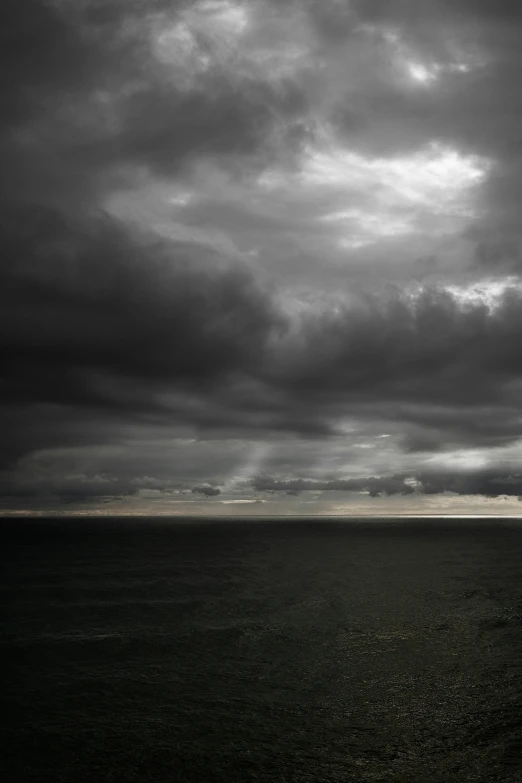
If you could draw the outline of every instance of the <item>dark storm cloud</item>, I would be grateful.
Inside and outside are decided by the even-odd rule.
[[[31,447],[43,447],[41,416],[47,417],[44,406],[54,406],[50,442],[71,442],[79,436],[69,419],[81,419],[86,409],[99,418],[111,416],[116,427],[120,416],[141,417],[153,412],[187,415],[189,422],[226,423],[227,415],[194,403],[198,395],[206,396],[231,374],[251,373],[263,356],[267,335],[278,326],[279,317],[269,297],[248,271],[211,252],[205,269],[198,263],[191,265],[195,250],[188,245],[163,243],[129,230],[104,216],[88,222],[68,221],[58,213],[41,207],[21,210],[4,209],[1,242],[4,261],[4,280],[0,295],[0,353],[4,368],[0,397],[13,412],[6,415],[7,436],[2,450],[16,457]],[[179,396],[166,402],[165,395],[173,385]],[[56,405],[66,412],[57,417]],[[187,402],[187,393],[195,396]]]
[[[162,173],[185,164],[191,155],[257,150],[280,99],[261,83],[247,93],[239,91],[220,73],[208,74],[190,90],[178,89],[177,78],[152,58],[150,28],[155,14],[168,13],[173,22],[190,3],[89,2],[77,5],[31,0],[23,5],[7,0],[0,8],[0,68],[3,81],[0,144],[3,176],[0,209],[0,250],[3,262],[0,352],[5,370],[0,391],[5,406],[1,461],[6,465],[34,449],[74,443],[112,442],[124,417],[140,417],[167,407],[170,415],[210,427],[226,424],[231,414],[186,400],[187,394],[209,396],[210,387],[230,374],[248,373],[263,354],[264,342],[276,319],[273,306],[250,273],[209,251],[182,243],[163,243],[99,213],[99,202],[107,188],[127,176],[121,167],[145,165]],[[159,399],[174,384],[179,401]],[[205,269],[201,269],[201,252],[207,256]],[[88,427],[93,416],[102,426]]]
[[[410,495],[414,494],[435,495],[446,493],[458,495],[479,495],[490,498],[504,497],[522,497],[522,475],[516,472],[512,473],[493,471],[476,471],[472,472],[432,473],[406,477],[397,476],[325,481],[299,479],[279,481],[269,477],[257,477],[252,484],[257,492],[284,492],[289,495],[297,495],[303,492],[366,492],[373,497],[381,495]]]
[[[461,301],[458,296],[442,289],[425,289],[410,295],[392,293],[389,297],[371,296],[355,306],[324,308],[302,319],[298,336],[283,353],[274,381],[291,388],[303,396],[331,393],[333,401],[338,394],[345,400],[382,399],[453,404],[475,404],[498,400],[506,391],[504,384],[517,380],[522,367],[518,347],[518,337],[522,324],[522,296],[518,288],[507,288],[491,309],[482,300]]]
[[[23,368],[25,363],[46,364],[61,368],[109,368],[117,374],[148,378],[212,378],[223,372],[249,364],[265,333],[276,319],[270,300],[247,271],[232,265],[219,269],[220,257],[215,253],[215,264],[199,270],[191,269],[190,262],[195,250],[189,245],[166,243],[131,232],[112,220],[101,217],[85,225],[68,223],[59,215],[43,208],[13,216],[8,213],[9,225],[4,227],[5,282],[1,293],[3,334],[7,336],[1,348],[5,358],[12,357],[14,365]]]
[[[116,396],[118,376],[145,381],[209,382],[237,372],[265,377],[270,386],[304,402],[324,393],[360,402],[371,397],[452,403],[495,401],[507,382],[518,377],[521,368],[516,339],[522,324],[522,297],[516,289],[507,290],[492,311],[482,302],[462,303],[445,290],[427,290],[415,296],[370,297],[358,305],[330,311],[326,302],[300,321],[295,341],[290,334],[290,322],[248,271],[239,267],[195,269],[189,265],[195,250],[187,245],[168,245],[124,230],[116,221],[100,219],[87,225],[68,225],[60,216],[44,210],[31,211],[17,221],[12,215],[4,231],[6,271],[2,293],[3,357],[11,371],[3,385],[4,398],[54,402],[103,403],[103,383],[95,384],[96,372],[113,376]],[[131,407],[150,404],[147,391],[137,386],[114,404]],[[267,351],[268,339],[280,335],[275,350]],[[48,372],[49,386],[36,378],[52,367],[55,374]],[[303,416],[302,431],[317,427]],[[110,405],[110,384],[106,384],[106,405]],[[259,406],[270,407],[260,394]],[[89,390],[89,371],[95,380]]]
[[[406,26],[423,22],[430,25],[437,17],[445,19],[449,18],[455,20],[459,18],[469,26],[474,26],[483,20],[500,22],[507,25],[522,18],[522,14],[519,3],[515,0],[447,0],[438,0],[434,2],[422,0],[356,0],[350,5],[358,17],[374,21],[397,21]],[[345,15],[345,7],[343,3],[330,3],[329,5],[333,13],[341,17]]]
[[[519,436],[516,383],[521,369],[517,338],[522,318],[522,299],[516,291],[508,291],[492,311],[482,303],[463,304],[445,291],[427,291],[418,297],[391,296],[386,304],[380,299],[335,311],[324,305],[300,320],[297,329],[246,270],[235,267],[196,269],[185,261],[193,251],[188,247],[164,247],[136,234],[131,236],[112,221],[66,228],[55,216],[40,217],[40,230],[28,237],[11,220],[10,257],[17,260],[10,265],[1,296],[4,339],[1,348],[6,370],[0,393],[15,413],[6,422],[14,457],[52,442],[70,443],[81,437],[69,419],[80,421],[83,410],[97,410],[117,427],[118,417],[171,416],[189,425],[250,431],[258,428],[318,435],[336,431],[336,420],[353,413],[371,419],[377,405],[386,416],[405,422],[404,442],[410,450],[456,443],[505,443]],[[62,418],[55,413],[53,426],[46,434],[38,420],[43,414],[42,404],[65,410]],[[169,390],[183,395],[166,400]],[[201,395],[201,406],[193,403]]]
[[[426,494],[439,494],[443,492],[450,492],[460,495],[482,495],[493,498],[503,496],[522,496],[522,476],[518,473],[505,473],[486,471],[460,474],[451,473],[428,475],[420,475],[418,478],[422,485],[422,491]]]
[[[161,492],[166,488],[158,480],[147,477],[133,478],[124,478],[106,473],[84,474],[78,473],[66,475],[55,473],[51,470],[41,466],[30,473],[22,474],[18,472],[0,474],[0,507],[9,505],[15,501],[21,503],[41,502],[44,506],[59,503],[93,503],[102,498],[111,499],[136,496],[139,491],[150,489]]]
[[[160,242],[101,213],[99,203],[106,189],[126,180],[122,167],[146,165],[162,172],[187,162],[187,156],[255,149],[273,114],[262,85],[248,95],[238,93],[226,80],[210,76],[188,92],[179,89],[151,55],[150,24],[156,13],[168,12],[174,19],[189,3],[86,2],[80,5],[32,0],[23,6],[8,0],[0,8],[0,69],[4,83],[0,143],[3,171],[0,207],[0,249],[4,267],[1,293],[0,350],[5,368],[0,394],[9,407],[2,450],[6,460],[48,443],[66,443],[79,436],[71,421],[83,418],[88,411],[139,414],[164,407],[154,386],[171,383],[194,385],[211,384],[230,372],[243,372],[262,354],[264,338],[274,322],[274,308],[251,274],[213,252],[184,243]],[[201,411],[192,417],[211,424],[216,413]],[[51,415],[55,427],[51,433],[41,422]],[[206,269],[201,270],[201,253],[206,255]],[[51,414],[36,406],[52,405]]]
[[[197,494],[201,494],[208,497],[213,497],[217,496],[221,494],[221,490],[217,487],[213,487],[209,485],[203,485],[197,486],[192,488],[192,493]]]
[[[96,10],[94,4],[76,5],[57,4],[40,0],[30,0],[22,4],[7,0],[0,8],[0,65],[2,88],[0,152],[3,173],[1,189],[8,198],[32,202],[40,200],[53,202],[57,198],[76,203],[78,195],[89,190],[99,174],[87,167],[83,159],[86,151],[104,135],[103,129],[106,120],[94,96],[105,90],[121,88],[128,78],[123,63],[128,63],[132,48],[118,33],[123,16],[117,21],[108,14],[98,21],[88,12]]]
[[[10,201],[56,203],[69,214],[80,202],[84,209],[117,182],[125,181],[141,165],[163,177],[188,165],[194,156],[239,154],[259,152],[275,123],[281,126],[280,116],[299,117],[304,102],[297,87],[289,84],[283,95],[262,80],[250,79],[247,89],[238,88],[219,66],[198,78],[190,89],[183,89],[175,65],[160,65],[153,55],[154,29],[161,29],[161,14],[167,14],[165,24],[174,24],[183,10],[195,4],[181,2],[122,3],[110,0],[102,6],[94,0],[79,4],[55,3],[44,0],[31,0],[23,5],[7,0],[0,10],[0,80],[3,84],[0,129],[0,153],[3,175],[0,189]],[[205,56],[205,38],[203,34],[201,56]]]
[[[478,299],[466,299],[442,285],[412,293],[397,291],[366,295],[343,276],[335,298],[317,296],[308,308],[299,309],[291,292],[266,284],[250,257],[204,232],[205,199],[184,232],[161,236],[129,219],[116,220],[107,205],[113,192],[131,192],[138,181],[170,183],[189,174],[192,164],[215,162],[247,179],[277,162],[272,142],[276,136],[288,168],[317,123],[330,122],[348,147],[381,155],[417,149],[433,138],[488,157],[495,165],[481,196],[484,216],[466,235],[476,249],[466,274],[520,272],[519,210],[522,197],[519,140],[521,56],[518,35],[519,4],[475,2],[438,3],[429,19],[442,23],[431,33],[414,3],[357,3],[274,4],[290,16],[305,13],[304,38],[311,64],[324,63],[336,90],[320,84],[320,68],[302,79],[284,59],[266,68],[249,71],[225,40],[203,28],[196,30],[190,57],[177,57],[182,41],[173,37],[166,63],[152,53],[158,30],[170,30],[196,2],[59,2],[3,0],[0,10],[0,160],[3,176],[0,185],[0,357],[5,371],[0,386],[2,441],[0,445],[0,494],[21,499],[58,498],[67,503],[137,495],[141,489],[169,489],[132,462],[132,472],[74,472],[45,463],[54,448],[122,444],[128,423],[158,428],[175,425],[225,439],[265,434],[342,441],[344,418],[395,423],[403,452],[438,452],[459,447],[501,447],[521,437],[522,408],[520,403],[522,295],[515,279],[492,305]],[[341,66],[360,23],[397,24],[406,43],[436,58],[448,52],[442,34],[453,19],[456,33],[489,63],[468,74],[450,74],[443,91],[404,91],[379,72],[372,87],[354,71],[357,59]],[[328,481],[255,479],[255,490],[294,493],[332,490],[390,495],[414,493],[401,476]],[[521,494],[517,476],[431,474],[419,478],[425,493]],[[290,218],[278,221],[268,213],[251,216],[251,233],[292,229]],[[202,459],[201,476],[193,476],[193,493],[215,498],[221,491],[201,479],[216,480]],[[222,212],[234,223],[242,213],[228,204],[225,179]],[[22,458],[46,450],[38,472]],[[326,265],[320,250],[308,251],[315,266]]]
[[[32,118],[44,108],[50,92],[53,96],[61,94],[65,96],[68,90],[86,86],[90,83],[92,77],[100,68],[100,57],[105,51],[100,47],[90,45],[82,34],[82,30],[50,3],[39,0],[28,0],[22,6],[14,0],[6,0],[0,8],[0,53],[2,93],[2,121],[9,126]]]
[[[51,211],[33,210],[25,220],[12,216],[4,228],[6,274],[1,296],[2,352],[5,370],[0,394],[8,406],[3,447],[6,464],[37,447],[91,442],[91,436],[108,443],[120,420],[154,415],[196,426],[249,432],[258,428],[307,435],[335,433],[337,420],[349,414],[371,419],[379,409],[382,416],[404,422],[404,445],[410,450],[435,450],[452,444],[506,444],[520,435],[517,383],[521,368],[518,344],[522,315],[522,298],[516,290],[508,290],[492,310],[480,302],[463,303],[447,292],[435,290],[411,297],[394,293],[386,300],[370,297],[356,305],[330,310],[326,301],[294,324],[248,271],[216,256],[216,266],[191,265],[192,247],[164,245],[107,219],[71,225]],[[88,419],[95,414],[101,423],[94,436],[89,434]],[[52,425],[42,425],[49,415],[44,406],[52,406]],[[170,391],[183,396],[164,400]]]
[[[504,23],[508,25],[522,19],[522,10],[520,4],[515,0],[473,0],[458,0],[455,2],[449,0],[445,0],[446,7],[453,11],[457,11],[461,13],[466,14],[471,18],[476,17],[483,18],[487,20],[496,20]]]

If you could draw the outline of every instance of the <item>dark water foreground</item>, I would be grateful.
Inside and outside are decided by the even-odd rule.
[[[388,781],[407,783],[522,781],[522,524],[515,521],[471,520],[260,522],[85,521],[72,520],[0,522],[3,686],[1,781],[29,782],[180,781],[184,783]]]

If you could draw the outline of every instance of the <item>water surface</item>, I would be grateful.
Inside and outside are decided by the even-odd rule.
[[[392,781],[407,783],[522,781],[522,524],[509,520],[437,520],[191,521],[39,519],[0,522],[2,623],[0,633],[4,662],[3,781],[126,781],[179,781],[184,783]]]

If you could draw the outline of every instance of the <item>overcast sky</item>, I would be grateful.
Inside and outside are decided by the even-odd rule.
[[[7,512],[211,514],[521,514],[522,478],[522,1],[509,0],[2,0],[0,7],[0,137],[1,349],[4,369],[1,382],[0,509]]]

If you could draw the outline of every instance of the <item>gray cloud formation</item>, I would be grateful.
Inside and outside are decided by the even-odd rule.
[[[236,443],[263,442],[281,476],[254,480],[253,490],[295,493],[333,490],[407,496],[415,492],[401,474],[411,454],[450,460],[458,451],[479,452],[487,472],[470,472],[465,460],[456,472],[417,471],[424,494],[518,495],[516,456],[501,451],[516,446],[522,434],[520,333],[522,328],[521,241],[522,169],[519,158],[520,90],[519,4],[475,2],[435,3],[285,3],[119,2],[70,4],[31,0],[23,6],[7,0],[0,10],[2,105],[0,128],[0,250],[3,260],[0,291],[0,356],[5,369],[1,385],[0,493],[7,499],[58,498],[57,502],[106,497],[138,497],[145,491],[172,489],[159,462],[168,461],[160,432],[201,441],[200,474],[188,476],[193,493],[213,498],[221,494],[204,453],[215,455],[209,439],[220,438],[235,454]],[[346,449],[351,478],[287,479],[317,474],[299,453],[309,460]],[[444,191],[468,175],[477,189],[476,201],[445,200]],[[50,456],[60,449],[75,449],[82,466],[68,472]],[[109,471],[92,462],[90,448],[118,448]],[[407,157],[434,143],[451,151],[422,164]],[[473,155],[490,163],[479,186],[469,172]],[[255,459],[244,467],[226,467],[240,481],[259,472]],[[295,442],[294,454],[277,463],[277,449]],[[428,185],[414,173],[424,168],[435,171]],[[408,233],[411,214],[426,233]],[[392,430],[393,449],[376,439]],[[390,460],[386,477],[375,454]],[[396,198],[389,215],[375,210]]]
[[[208,497],[214,497],[220,495],[221,491],[218,487],[213,487],[209,485],[203,485],[192,488],[192,493],[197,494],[201,494]]]
[[[366,492],[372,497],[383,495],[410,495],[416,493],[428,495],[435,495],[443,493],[451,493],[459,495],[482,495],[489,498],[508,496],[522,497],[522,476],[518,473],[505,473],[482,471],[469,473],[421,474],[415,476],[370,477],[363,479],[354,479],[322,481],[298,479],[278,481],[268,477],[260,477],[253,480],[254,489],[259,492],[285,492],[290,495],[297,495],[302,492],[343,492],[354,493]]]
[[[253,486],[258,491],[283,491],[294,494],[306,491],[328,492],[332,491],[351,492],[368,492],[371,497],[376,497],[382,494],[389,495],[397,494],[408,495],[414,492],[413,487],[405,482],[403,478],[393,476],[384,478],[370,477],[363,479],[355,479],[324,481],[306,480],[302,479],[279,481],[266,477],[260,477],[253,480]]]

